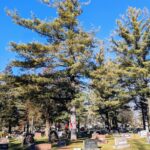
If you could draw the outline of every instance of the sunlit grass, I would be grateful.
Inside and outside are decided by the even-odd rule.
[[[132,138],[128,140],[129,144],[130,144],[130,148],[124,149],[121,150],[150,150],[150,144],[147,144],[147,143],[146,139],[142,138],[141,138],[137,135],[135,135],[131,137]],[[113,150],[114,142],[114,138],[111,136],[110,135],[107,139],[108,143],[104,144],[102,144],[100,145],[101,149],[99,150]],[[26,150],[26,147],[22,147],[20,142],[16,140],[12,139],[10,141],[10,146],[9,150]],[[70,150],[73,150],[75,148],[83,148],[83,140],[81,139],[82,140],[73,141],[66,147]],[[42,139],[36,140],[37,145],[38,144],[47,142],[47,139],[45,138],[40,138]],[[57,146],[54,146],[53,150],[57,150],[60,149],[55,147]]]

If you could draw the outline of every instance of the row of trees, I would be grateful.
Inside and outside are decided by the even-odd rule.
[[[114,115],[114,120],[116,120],[116,111],[120,108],[126,108],[125,105],[132,101],[136,103],[136,109],[140,109],[142,113],[143,127],[146,130],[146,123],[148,123],[148,99],[150,92],[150,88],[149,84],[150,80],[150,24],[150,18],[148,14],[143,10],[133,8],[129,8],[126,14],[122,18],[122,19],[117,21],[117,25],[118,27],[115,31],[115,35],[112,36],[110,41],[111,45],[110,50],[113,51],[117,58],[113,61],[104,61],[102,50],[101,51],[99,59],[99,64],[97,68],[92,72],[93,85],[96,90],[98,100],[100,98],[102,99],[97,101],[100,106],[100,109],[106,116],[109,125],[109,114],[112,110]]]
[[[117,27],[109,42],[109,52],[107,51],[103,42],[95,37],[93,33],[84,31],[79,24],[78,17],[82,12],[80,2],[77,0],[66,0],[52,3],[47,1],[45,3],[49,6],[54,6],[57,11],[58,15],[53,21],[44,21],[34,16],[30,19],[22,18],[17,12],[8,10],[7,13],[13,20],[16,24],[29,29],[35,32],[47,40],[44,42],[17,43],[11,42],[9,48],[19,56],[7,66],[4,72],[0,76],[1,83],[0,86],[1,90],[0,95],[0,119],[2,123],[2,126],[8,126],[11,133],[11,127],[21,124],[24,124],[29,131],[29,127],[33,126],[33,122],[37,124],[44,121],[46,125],[46,132],[48,135],[48,130],[52,123],[61,118],[66,119],[73,104],[77,107],[80,118],[84,115],[84,101],[81,94],[87,87],[93,91],[94,95],[92,101],[93,106],[93,111],[97,112],[103,119],[103,120],[110,130],[112,126],[117,128],[119,120],[118,117],[121,112],[125,109],[129,109],[129,103],[134,101],[136,108],[141,110],[144,130],[149,121],[148,112],[148,99],[150,95],[150,16],[146,11],[134,8],[129,8],[126,13],[121,19],[117,21]],[[112,52],[113,60],[108,59],[105,55]],[[16,70],[20,73],[16,74],[15,70]]]

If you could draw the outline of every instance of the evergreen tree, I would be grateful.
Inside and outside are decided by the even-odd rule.
[[[122,73],[124,74],[122,77],[122,81],[127,91],[129,91],[131,96],[133,97],[130,99],[135,101],[137,105],[141,110],[143,118],[143,126],[144,130],[146,127],[146,123],[148,120],[148,98],[150,94],[149,92],[150,90],[149,84],[150,82],[150,50],[150,18],[148,13],[144,10],[133,8],[130,7],[127,11],[127,12],[121,19],[117,21],[117,25],[118,27],[115,33],[116,35],[112,37],[112,50],[116,53],[119,64],[122,69]]]
[[[49,123],[53,121],[53,117],[56,117],[58,113],[65,110],[67,111],[67,105],[70,101],[74,99],[75,95],[79,92],[80,88],[81,82],[82,77],[88,74],[88,70],[90,69],[90,64],[92,64],[92,52],[91,50],[94,46],[94,40],[92,36],[88,33],[83,31],[78,22],[77,17],[82,13],[78,0],[66,0],[55,3],[56,8],[58,13],[58,17],[51,22],[49,21],[44,21],[34,17],[31,19],[27,19],[21,18],[17,12],[7,11],[7,14],[12,17],[14,22],[19,25],[32,30],[41,35],[48,40],[46,44],[35,42],[24,44],[21,43],[19,44],[13,42],[9,45],[11,45],[11,50],[17,53],[21,58],[20,60],[16,60],[12,62],[13,66],[23,69],[24,73],[20,76],[16,77],[16,81],[24,88],[24,99],[28,99],[36,104],[41,106],[41,108],[46,120],[47,128],[49,127]]]
[[[18,126],[21,120],[23,120],[25,113],[25,111],[23,105],[18,97],[20,91],[20,87],[15,83],[15,80],[13,76],[11,71],[11,67],[9,65],[5,70],[3,74],[1,74],[0,85],[0,114],[1,126],[4,127],[8,127],[8,133],[11,133],[12,131],[12,127],[14,127]]]
[[[125,88],[121,80],[122,75],[122,71],[119,65],[115,62],[108,60],[110,61],[105,61],[104,50],[104,46],[102,45],[100,49],[100,52],[98,53],[96,58],[97,62],[95,69],[91,72],[91,77],[92,81],[91,85],[95,93],[95,97],[94,100],[96,104],[97,108],[95,109],[98,111],[102,118],[105,123],[106,127],[108,127],[109,131],[111,128],[111,118],[113,121],[114,127],[117,128],[118,127],[117,116],[117,109],[124,107],[125,104],[128,103],[128,102],[130,98],[129,92],[125,90]]]
[[[117,69],[118,65],[112,62],[108,62],[103,65],[99,67],[94,71],[92,73],[92,86],[94,89],[96,96],[96,105],[100,114],[104,120],[105,123],[109,130],[111,129],[110,116],[113,113],[117,118],[116,114],[114,114],[116,110],[128,102],[128,92],[126,92],[120,83],[120,79],[119,76],[120,72],[118,68]],[[115,125],[116,127],[117,129],[117,120]]]

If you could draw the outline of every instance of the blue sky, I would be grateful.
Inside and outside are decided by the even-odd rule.
[[[56,12],[54,8],[50,8],[40,2],[40,0],[0,0],[0,71],[2,71],[5,67],[11,60],[15,58],[13,53],[9,51],[9,45],[8,47],[10,41],[21,42],[30,42],[36,40],[42,40],[41,37],[29,30],[14,24],[11,19],[11,18],[7,16],[5,12],[5,8],[12,9],[17,9],[21,16],[29,19],[32,11],[38,17],[42,19],[49,18],[47,19],[52,19],[56,16]],[[87,6],[83,6],[83,13],[79,18],[80,21],[82,25],[86,30],[90,30],[93,26],[96,28],[100,27],[100,31],[97,33],[97,37],[101,39],[106,40],[109,36],[113,29],[115,29],[115,22],[116,20],[121,14],[125,13],[126,9],[130,6],[140,8],[148,7],[146,8],[150,9],[150,0],[91,0],[91,3]]]

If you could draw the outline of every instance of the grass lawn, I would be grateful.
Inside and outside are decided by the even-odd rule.
[[[134,136],[130,139],[128,141],[130,145],[130,148],[124,149],[122,150],[150,150],[150,144],[147,144],[146,139],[138,137],[136,134],[135,136]],[[20,142],[17,141],[13,139],[11,139],[10,142],[10,146],[9,150],[26,150],[26,147],[22,147],[20,143]],[[108,139],[108,143],[106,144],[102,144],[101,146],[101,150],[113,150],[114,140],[114,138],[113,137],[109,137]],[[66,147],[68,147],[71,150],[76,147],[77,148],[82,148],[83,146],[83,140],[78,140],[76,141],[72,141],[70,145]],[[37,144],[42,143],[48,142],[47,141],[47,139],[43,138],[44,139],[36,140],[36,142]],[[54,146],[53,150],[57,150],[59,149]]]

